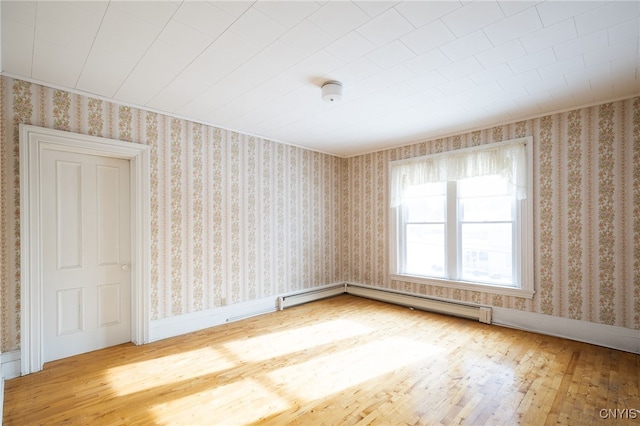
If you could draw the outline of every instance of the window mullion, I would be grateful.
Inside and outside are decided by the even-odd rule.
[[[459,275],[458,268],[459,263],[458,246],[459,246],[458,217],[457,186],[456,181],[447,182],[446,231],[446,246],[447,250],[446,259],[447,277],[450,279],[458,279]]]
[[[512,200],[512,283],[516,284],[519,288],[522,285],[521,280],[521,240],[520,224],[521,224],[520,210],[518,204],[520,203],[516,200]]]
[[[407,221],[408,217],[407,213],[407,209],[404,205],[399,208],[399,212],[401,219],[399,223],[400,225],[398,230],[399,232],[399,238],[401,242],[399,245],[399,255],[397,258],[399,265],[400,271],[406,271],[407,246],[406,248],[407,240],[407,229],[408,225]]]

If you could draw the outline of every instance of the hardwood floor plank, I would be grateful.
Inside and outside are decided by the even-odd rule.
[[[45,364],[44,371],[5,382],[4,425],[66,424],[71,425],[203,424],[381,425],[520,424],[591,424],[605,422],[600,412],[604,409],[640,409],[640,364],[638,355],[571,341],[401,307],[345,295],[141,346],[126,344]],[[638,419],[616,418],[613,425],[637,424]]]

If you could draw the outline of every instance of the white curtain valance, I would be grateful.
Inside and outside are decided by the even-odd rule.
[[[526,199],[526,148],[523,140],[509,142],[494,144],[459,150],[393,162],[390,166],[391,178],[391,206],[396,207],[402,204],[406,189],[411,186],[434,182],[454,181],[466,178],[495,175],[506,177],[517,199]]]

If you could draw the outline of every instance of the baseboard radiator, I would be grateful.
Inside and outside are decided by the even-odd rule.
[[[490,307],[475,306],[451,301],[447,301],[422,297],[365,287],[351,285],[347,285],[346,292],[353,295],[390,303],[406,306],[417,309],[477,320],[483,323],[491,324],[491,315],[492,311]]]
[[[286,308],[322,299],[342,294],[346,292],[346,285],[338,285],[336,286],[311,290],[306,292],[279,297],[277,302],[278,304],[278,310],[282,310]]]
[[[278,297],[278,309],[282,310],[286,308],[346,293],[353,295],[422,310],[472,319],[488,324],[492,324],[492,309],[488,307],[471,305],[460,302],[448,301],[417,296],[395,292],[387,290],[349,284],[345,284],[320,289],[316,289],[291,295]]]

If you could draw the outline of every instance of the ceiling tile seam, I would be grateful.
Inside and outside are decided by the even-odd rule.
[[[110,0],[105,9],[102,17],[92,41],[88,52],[84,60],[83,64],[75,82],[73,86],[75,88],[77,88],[86,66],[89,60],[89,58],[94,47],[96,40],[101,29],[108,11],[111,4]]]
[[[559,44],[555,43],[551,46],[550,46],[555,62],[553,63],[557,64],[559,61],[557,54],[554,48],[554,47],[558,45]],[[540,73],[540,68],[542,67],[537,67],[535,68],[536,74],[540,80],[540,81],[544,81],[545,80]],[[570,18],[573,22],[574,28],[575,34],[576,32],[576,37],[570,40],[574,40],[579,37],[578,36],[577,29],[575,21],[574,17]],[[563,72],[562,77],[566,86],[567,82],[567,81],[564,73]],[[523,86],[527,92],[527,93],[532,94],[527,88]],[[584,54],[581,55],[583,62],[583,66],[584,64]],[[559,21],[562,22],[564,21]]]
[[[617,1],[620,2],[631,2],[638,5],[638,12],[640,12],[640,3],[636,0],[628,1],[630,0],[610,0],[610,2],[606,2],[602,4],[598,7],[590,10],[584,11],[573,16],[574,19],[601,9],[603,9],[609,6]],[[578,31],[578,25],[576,22],[576,30],[579,36],[586,36],[592,34],[597,31],[604,29],[608,31],[611,30],[611,25],[608,25],[604,28],[600,28],[593,30],[589,30],[586,32],[582,32],[582,33]],[[640,18],[640,14],[636,14],[638,15],[633,15],[627,19],[619,21],[616,26],[634,19],[638,20]]]
[[[256,83],[252,86],[243,91],[237,93],[237,97],[244,95],[253,90],[261,85],[269,82],[279,77],[277,73],[276,75],[261,83]],[[204,114],[209,114],[215,110],[226,106],[233,102],[236,99],[231,99],[204,112]],[[260,107],[255,107],[235,118],[243,117],[250,114],[254,111]],[[298,89],[292,89],[286,92],[282,91],[282,96],[292,93]],[[292,65],[284,71],[286,71],[294,67],[304,60],[304,59]],[[236,69],[242,66],[253,58],[258,55],[255,55],[246,61],[239,65]],[[207,88],[208,89],[217,85],[219,81],[212,85]],[[266,119],[257,123],[262,123],[268,119]],[[183,107],[189,103],[190,101],[183,105]]]
[[[447,55],[445,51],[440,48],[445,47],[460,40],[460,37],[445,44],[432,50],[438,49],[452,64],[466,59],[470,57],[474,57],[477,61],[476,55],[481,54],[493,48],[497,47],[487,38],[492,47],[486,49],[458,59],[454,59],[448,55]],[[475,31],[470,34],[474,34],[477,32],[482,32],[486,36],[482,30]],[[478,61],[482,67],[486,70],[483,64],[479,61]],[[463,36],[466,37],[468,36]]]
[[[385,44],[385,45],[378,47],[381,48],[387,46],[392,43],[396,41],[400,43],[411,52],[416,56],[414,58],[419,56],[419,54],[412,50],[400,37]],[[406,59],[403,63],[407,61]],[[369,54],[365,55],[366,56]]]
[[[638,19],[639,23],[639,28],[638,35],[636,36],[630,37],[628,40],[633,39],[635,39],[636,43],[636,53],[640,53],[640,18]],[[618,44],[624,43],[626,40],[623,40],[622,41],[618,40],[617,42],[612,42],[609,33],[609,31],[607,31],[607,39],[608,37],[609,46],[614,46]]]
[[[369,41],[378,48],[380,48],[387,45],[391,42],[397,40],[413,31],[418,29],[403,15],[394,8],[389,8],[389,9],[376,17],[371,19],[370,21],[364,23],[354,30],[356,32],[363,37]],[[397,37],[390,41],[380,45],[375,41],[370,39],[364,34],[360,31],[366,26],[369,25],[377,19],[378,19],[386,13],[387,13],[393,9],[400,18],[412,28],[412,30],[406,32]]]
[[[166,89],[204,53],[205,53],[207,49],[213,45],[228,31],[230,31],[237,35],[239,34],[229,29],[250,10],[251,10],[258,1],[254,1],[251,6],[244,10],[234,21],[229,24],[225,30],[220,33],[211,43],[204,48],[202,52],[198,55],[190,62],[170,81],[147,102],[146,106],[154,100],[158,96],[160,92]],[[202,92],[205,92],[218,84],[222,80],[232,74],[238,69],[259,55],[262,51],[262,49],[222,76],[215,82],[203,88]],[[176,111],[182,109],[197,98],[197,97],[187,101],[175,108]],[[255,12],[259,13],[276,22],[278,22],[256,8]],[[206,111],[205,114],[210,112],[219,107],[227,105],[230,101]],[[244,40],[248,43],[254,44],[250,40]],[[273,41],[279,41],[281,37],[280,37]],[[255,86],[247,90],[253,90],[256,86]]]
[[[505,18],[510,18],[508,17],[513,16],[517,14],[512,15],[508,15],[505,11],[501,2],[498,2],[498,6],[500,9]],[[524,9],[520,11],[517,13],[522,13],[521,12],[526,9]],[[535,7],[534,5],[533,7]]]
[[[38,13],[40,5],[40,1],[36,1],[36,10],[34,19],[33,38],[32,46],[31,59],[30,65],[29,76],[33,78],[33,65],[35,60],[36,42],[36,32],[38,20]]]
[[[460,31],[454,28],[447,24],[446,17],[459,12],[477,2],[471,1],[467,4],[461,3],[462,5],[460,8],[452,10],[447,13],[439,18],[443,23],[447,27],[451,33],[455,35],[457,41],[461,38],[466,37],[489,26],[493,25],[502,21],[508,17],[502,10],[499,6],[499,2],[495,1],[487,2],[488,3],[496,3],[500,12],[502,16],[499,20],[490,22],[486,24],[483,24],[478,28],[469,32],[465,32],[459,35]],[[455,23],[457,19],[452,19],[451,24]]]
[[[456,33],[446,22],[443,18],[461,9],[453,9],[432,22],[440,21],[455,37],[455,39],[448,42],[433,49],[429,50],[429,52],[437,49],[440,53],[444,55],[451,63],[455,63],[455,61],[441,49],[444,46],[454,43],[464,37],[468,36],[469,34],[465,35],[461,37],[456,35]],[[470,33],[471,34],[479,31],[482,32],[492,46],[492,49],[500,45],[494,45],[494,44],[484,31],[485,25],[477,30]],[[487,51],[490,49],[487,49],[481,52],[475,52],[471,55],[476,59],[485,70],[487,69],[475,56],[479,54]],[[506,18],[506,15],[501,7],[500,9],[503,15],[503,19]],[[465,8],[465,5],[462,5],[461,8]]]
[[[260,55],[263,49],[261,49],[236,67],[227,73],[214,83],[206,87],[203,91],[204,92],[219,84],[219,82],[230,75],[238,69],[255,58]],[[287,43],[281,41],[282,38],[295,28],[295,26],[292,28],[287,28],[287,31],[274,40],[271,45],[275,42],[280,42],[288,47],[297,51],[301,50],[291,46]],[[238,96],[245,94],[262,84],[277,78],[277,74],[264,82],[258,83],[242,92],[237,93]],[[250,7],[249,7],[231,24],[227,28],[224,32],[228,30],[234,32],[228,29],[246,13],[253,8],[257,1],[254,1]],[[223,107],[234,101],[233,100],[229,100],[204,112],[204,114],[208,114],[218,108]],[[309,57],[305,57],[291,65],[283,71],[286,71],[298,65]],[[254,9],[258,13],[280,24],[280,23],[263,12],[258,9]],[[194,98],[179,106],[176,110],[183,108],[195,99]],[[196,58],[172,80],[172,82],[183,72],[188,68],[188,66],[198,58]],[[307,21],[315,26],[315,25],[312,21],[308,21],[307,16],[299,22]],[[326,48],[320,48],[312,54],[314,54],[321,50]],[[285,93],[287,94],[292,93],[295,89]],[[207,48],[216,42],[214,40]],[[327,52],[326,53],[331,56],[335,56]],[[149,102],[157,96],[156,94]],[[235,31],[234,34],[238,34]],[[170,82],[165,88],[170,84]],[[251,110],[252,112],[255,108]]]
[[[530,55],[526,52],[526,50],[520,39],[518,37],[517,41],[520,46],[525,54],[522,55],[505,62],[501,62],[504,64],[510,69],[513,74],[513,76],[516,76],[524,73],[529,72],[529,70],[517,72],[516,71],[509,63],[514,61],[525,57]],[[554,55],[557,58],[555,51],[554,50]]]
[[[286,42],[281,39],[292,31],[299,25],[305,23],[314,27],[328,37],[333,37],[323,29],[318,26],[317,24],[312,21],[308,20],[308,17],[307,17],[299,21],[297,25],[291,28],[276,40],[281,42],[285,45],[295,50],[302,51],[291,44]],[[313,52],[314,54],[321,50],[325,49],[327,47],[332,43],[337,40],[333,40],[332,42],[319,48]]]
[[[308,16],[300,20],[296,26],[286,29],[288,30],[273,41],[276,42],[280,42],[285,45],[299,52],[304,53],[299,49],[281,40],[286,36],[297,26],[304,22],[309,24],[317,28],[318,30],[331,37],[333,37],[321,28],[317,26],[314,22],[307,18],[313,14],[309,14]],[[319,48],[306,56],[310,57],[320,51],[324,51],[329,55],[334,57],[336,56],[326,51],[326,47],[327,47],[337,40],[333,40],[332,42],[325,46],[320,48]],[[306,58],[293,64],[288,68],[291,68],[297,65],[301,62],[305,60]],[[243,64],[251,60],[256,56],[260,54],[260,51],[257,54],[247,60]],[[257,9],[255,10],[263,14],[264,14]],[[268,15],[264,15],[272,19]]]
[[[589,83],[591,91],[593,91],[597,89],[598,88],[594,86],[594,83],[592,79],[590,77],[589,82]],[[611,72],[611,62],[607,60],[606,64],[608,71],[609,75]]]
[[[292,64],[287,68],[280,72],[285,72],[295,67],[313,55],[314,55],[321,51],[330,56],[335,57],[334,55],[327,51],[326,52],[326,46],[318,49],[316,51]],[[239,68],[259,55],[262,52],[260,51],[255,54],[240,64],[215,83],[207,87],[203,92],[215,86],[221,80],[225,78]],[[242,92],[237,93],[238,96],[244,95],[259,86],[277,78],[277,74],[261,83],[258,83]],[[293,28],[287,28],[289,29],[273,41],[276,42],[280,42],[289,47],[297,51],[301,51],[280,40],[287,35]],[[221,108],[233,102],[233,99],[232,99],[214,107],[204,112],[206,115],[218,108]],[[317,27],[313,22],[308,20],[307,16],[299,22],[301,23],[305,21]],[[352,62],[345,62],[338,58],[336,58],[345,63],[336,68],[331,71],[334,71],[342,66],[347,65]],[[259,107],[256,107],[241,115],[243,116],[247,115]],[[193,99],[175,109],[178,110],[182,108],[192,101]],[[296,89],[292,89],[287,92],[283,92],[283,95],[293,93]],[[273,19],[259,10],[260,9],[255,9],[257,12],[262,14],[268,18]],[[255,2],[247,10],[252,9]],[[266,121],[266,119],[258,123]],[[320,27],[319,29],[324,32]]]
[[[300,22],[305,21],[306,21],[309,16],[310,16],[322,7],[319,2],[312,1],[312,3],[314,3],[319,6],[315,9],[309,12],[303,17],[299,18],[299,21],[296,23],[291,27],[290,27],[284,22],[282,22],[269,14],[259,9],[255,9],[261,12],[275,21],[284,26],[287,27],[288,31],[291,30],[297,26]],[[252,8],[256,5],[258,5],[259,1],[257,0],[252,3],[253,4],[249,7]]]
[[[540,10],[539,8],[540,4],[536,4],[534,7],[538,16],[538,20],[539,19],[541,23],[543,28],[549,28],[545,25],[545,21],[543,19],[542,15],[540,14]]]
[[[372,17],[353,0],[348,1],[357,8],[363,13],[371,18],[370,20],[359,25],[337,39],[333,42],[340,40],[347,35],[354,32],[363,37],[368,41],[374,44],[377,48],[381,48],[392,42],[386,43],[382,46],[378,46],[377,44],[370,40],[358,31],[358,30],[367,25],[373,20],[387,12],[393,8],[408,24],[412,26],[414,30],[419,29],[405,17],[400,11],[396,9],[396,5],[392,6],[388,8],[383,12],[379,14],[375,17]],[[307,21],[309,16],[314,15],[312,14],[303,19]],[[326,6],[325,3],[319,10]],[[400,41],[400,38],[395,39]],[[323,50],[327,47],[325,46],[322,50]],[[311,22],[313,25],[313,21],[308,21]]]
[[[499,23],[505,21],[503,20],[487,26],[483,27],[480,29],[492,45],[495,48],[517,40],[525,52],[524,46],[521,41],[522,38],[530,35],[541,29],[535,29],[525,34],[521,34],[513,39],[505,41],[501,43],[494,43],[491,38],[489,34],[486,33],[486,29],[494,26]],[[541,18],[538,11],[537,7],[533,7],[536,11],[537,16],[539,21],[543,28],[545,28]],[[506,19],[512,18],[522,13],[526,10],[529,10],[530,8],[521,11],[505,18]],[[483,52],[478,52],[474,54],[482,53]]]
[[[131,76],[135,70],[146,56],[149,52],[155,43],[156,43],[163,32],[167,27],[174,17],[180,8],[184,3],[184,1],[181,1],[180,5],[176,8],[172,14],[167,20],[162,28],[157,34],[153,41],[149,45],[145,52],[139,56],[139,58],[135,65],[132,67],[126,78],[124,78],[122,84],[115,90],[114,95],[115,97],[122,88]]]
[[[366,26],[373,20],[392,9],[393,9],[410,25],[415,29],[413,30],[419,29],[408,20],[401,12],[396,9],[396,4],[395,6],[390,7],[375,17],[370,17],[371,19],[356,27],[352,29],[349,33],[353,32],[357,32],[358,34],[366,39],[372,43],[378,48],[383,46],[379,46],[375,43],[367,38],[362,34],[358,30]],[[366,15],[369,16],[369,14],[359,6],[355,1],[349,0],[349,3],[353,4],[356,7]],[[345,36],[341,36],[338,40],[342,38]]]
[[[444,18],[462,9],[467,5],[462,3],[461,1],[455,1],[456,4],[457,2],[460,6],[447,12],[440,16],[436,19],[432,21],[430,21],[430,25],[431,24],[436,21],[441,21],[445,26],[456,38],[457,39],[459,38],[456,33],[446,22],[443,18]]]
[[[239,20],[251,9],[253,8],[257,1],[255,1],[239,15],[213,40],[196,56],[172,79],[144,104],[146,106],[153,102],[162,91],[166,89],[201,56],[212,46]],[[169,23],[178,12],[184,3],[184,0],[164,26],[158,35],[159,37]],[[220,80],[224,79],[235,71],[245,63],[242,63],[224,75]],[[174,109],[179,110],[187,105],[196,98],[193,98]],[[219,82],[216,82],[202,89],[203,93],[214,86]],[[158,38],[156,37],[145,54],[141,55],[141,60],[145,55]],[[123,81],[123,86],[126,81],[130,75]],[[140,61],[133,67],[135,69]],[[251,57],[254,58],[257,54]],[[259,10],[255,10],[261,13]]]
[[[448,13],[435,20],[431,22],[439,21],[443,22],[442,23],[447,29],[450,33],[454,35],[455,38],[449,42],[444,45],[449,44],[454,42],[460,39],[447,23],[442,18],[453,12],[453,11],[452,11]],[[431,50],[432,51],[437,49],[441,53],[451,61],[451,57],[450,59],[441,49],[442,45],[439,45],[439,46]],[[459,9],[454,9],[454,11],[457,10]]]
[[[573,29],[574,37],[569,39],[558,42],[554,41],[552,45],[545,46],[542,48],[533,48],[527,49],[525,46],[525,51],[529,54],[534,54],[548,48],[576,39],[580,37],[577,30],[577,26],[575,21],[575,17],[570,17],[557,22],[556,22],[549,26],[542,29],[537,32],[534,32],[520,38],[529,37],[539,32],[548,30],[554,27],[566,24],[571,21]]]
[[[352,3],[364,13],[372,19],[374,19],[379,16],[387,12],[391,9],[395,9],[400,15],[404,17],[404,15],[397,10],[395,5],[393,5],[389,7],[375,16],[371,16],[366,10],[362,9],[359,4],[361,2],[357,2],[351,1]]]
[[[345,35],[333,40],[329,45],[323,47],[316,50],[316,51],[306,57],[309,57],[315,54],[320,51],[322,51],[328,55],[334,57],[336,56],[330,53],[330,52],[326,50],[326,47],[337,41],[341,39],[348,34],[353,32],[357,32],[357,30],[366,25],[369,21],[366,22],[353,29],[346,34]],[[302,19],[299,23],[301,23],[305,21],[317,27],[317,26],[314,22],[309,20],[308,18],[314,14],[312,13],[306,17]],[[369,16],[369,14],[360,7],[357,3],[350,0],[349,2],[362,11],[365,15]],[[290,67],[283,71],[286,71],[298,65],[302,62],[308,58],[304,58],[291,65]],[[345,65],[348,65],[352,63],[359,58],[353,60],[349,62],[345,61],[344,61],[340,58],[336,58],[339,59],[344,63],[337,68],[336,69],[337,69]],[[284,33],[279,37],[274,41],[279,41],[293,29],[291,27],[287,32]],[[395,6],[392,6],[385,10],[385,11],[378,15],[379,17],[382,13],[386,13],[386,12],[391,9],[395,9]],[[247,62],[254,58],[254,57],[258,55],[256,54],[243,63],[242,65]],[[299,50],[291,46],[287,43],[282,42],[282,43],[296,50]],[[407,20],[408,23],[414,28],[416,27]],[[220,106],[228,105],[227,104],[232,101],[230,101]],[[401,14],[400,15],[406,20],[405,16]],[[267,80],[268,81],[272,80],[275,76]],[[323,29],[318,27],[320,30],[324,32],[324,30]],[[384,47],[384,46],[377,46],[377,48]],[[295,89],[293,90],[286,93],[290,93],[294,91]],[[262,13],[260,10],[255,9],[259,12]],[[363,37],[365,37],[361,35],[363,34],[357,33]],[[390,43],[386,43],[385,47],[388,44]],[[253,6],[252,4],[251,9]],[[405,47],[407,47],[406,44]],[[334,70],[331,71],[335,71],[335,69]],[[254,4],[256,3],[255,1]]]

